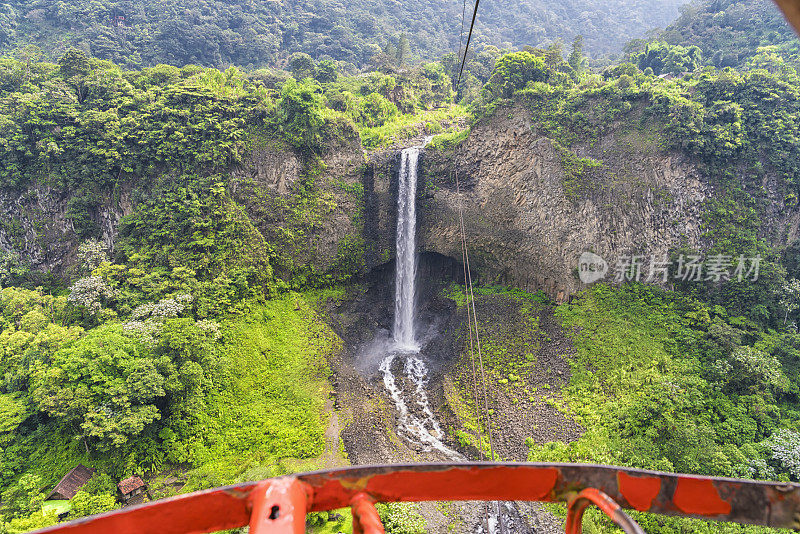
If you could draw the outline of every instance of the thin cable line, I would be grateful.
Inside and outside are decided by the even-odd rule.
[[[458,92],[460,85],[460,81],[462,76],[465,63],[474,26],[478,10],[479,0],[475,0],[475,4],[471,23],[467,41],[465,47],[460,69],[458,78],[456,86],[456,91]]]
[[[473,399],[475,404],[476,422],[475,435],[478,446],[479,461],[484,455],[482,442],[483,428],[481,413],[480,399],[478,395],[477,376],[475,362],[472,328],[471,310],[468,300],[468,294],[466,290],[468,278],[466,264],[466,243],[463,230],[461,233],[461,241],[462,263],[464,272],[465,292],[465,301],[467,313],[472,378],[473,382]],[[461,196],[459,183],[456,170],[456,179],[457,193],[459,205],[459,211],[461,214]]]

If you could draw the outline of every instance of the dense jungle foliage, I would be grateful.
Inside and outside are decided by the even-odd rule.
[[[233,65],[244,67],[284,66],[292,53],[305,52],[320,60],[328,58],[346,63],[345,70],[392,61],[399,47],[399,63],[414,62],[438,56],[458,48],[462,3],[456,0],[441,2],[426,0],[341,3],[333,0],[295,0],[280,2],[206,0],[189,4],[175,0],[95,0],[91,1],[9,0],[0,3],[0,51],[55,60],[72,47],[127,68],[154,66],[160,63],[176,65],[196,64],[224,68]],[[642,36],[649,28],[666,25],[677,16],[680,0],[616,0],[568,1],[555,4],[538,0],[519,0],[486,5],[478,22],[473,42],[505,47],[519,47],[525,44],[537,45],[558,39],[572,40],[579,27],[592,54],[616,52],[631,38]]]
[[[576,443],[529,444],[531,461],[565,461],[598,463],[719,476],[794,481],[800,480],[800,418],[798,389],[800,353],[796,329],[758,329],[744,317],[730,315],[723,306],[712,306],[678,292],[670,292],[635,283],[618,289],[599,284],[572,304],[558,306],[555,312],[573,338],[576,352],[571,361],[572,378],[557,403],[581,423],[586,431]],[[762,532],[767,529],[681,520],[636,513],[636,518],[647,532]],[[610,526],[598,513],[594,521]]]
[[[771,1],[753,0],[697,0],[681,8],[681,17],[658,35],[657,40],[673,45],[697,46],[702,50],[705,62],[718,68],[746,66],[762,47],[771,47],[796,67],[800,64],[798,57],[800,50],[794,30],[787,24],[778,8]],[[626,51],[639,53],[646,42],[640,40],[634,40],[626,46]]]
[[[297,52],[286,58],[286,70],[158,66],[130,71],[129,66],[162,61],[162,56],[114,56],[123,67],[70,48],[53,63],[0,58],[0,188],[7,191],[47,186],[68,195],[67,218],[82,242],[71,270],[47,277],[13,252],[0,256],[0,481],[3,503],[1,532],[20,532],[57,521],[54,513],[42,511],[43,491],[79,461],[102,471],[74,500],[70,518],[115,507],[111,479],[178,466],[189,471],[189,490],[313,467],[325,449],[327,358],[342,343],[314,309],[318,298],[342,298],[341,286],[365,274],[362,215],[363,185],[327,174],[323,156],[337,142],[368,149],[391,147],[410,137],[438,134],[430,148],[449,151],[466,137],[469,121],[489,120],[509,106],[525,106],[537,131],[550,138],[562,155],[567,195],[576,202],[604,184],[599,178],[613,162],[633,153],[680,153],[694,162],[718,193],[705,207],[706,253],[763,257],[759,280],[678,284],[670,292],[650,287],[596,288],[556,312],[566,328],[575,331],[577,354],[563,402],[588,430],[577,443],[531,447],[531,458],[606,462],[701,473],[800,480],[797,333],[800,261],[797,247],[777,248],[782,229],[764,231],[771,206],[797,206],[800,100],[798,75],[779,48],[760,49],[737,69],[708,67],[703,47],[647,43],[625,63],[594,73],[587,68],[580,37],[566,51],[561,43],[511,52],[491,45],[477,46],[468,58],[463,86],[455,90],[458,64],[454,53],[410,69],[397,66],[418,52],[412,39],[398,39],[381,71],[350,75],[340,62]],[[289,154],[299,162],[298,178],[285,195],[277,195],[236,173],[254,151]],[[130,187],[131,211],[122,219],[112,251],[103,240],[99,210],[104,198],[116,198]],[[350,218],[353,231],[336,242],[334,258],[317,262],[328,219],[335,215]],[[627,126],[614,154],[592,151],[620,122]],[[1,221],[12,247],[23,248],[20,221]],[[38,14],[15,22],[18,33],[37,20],[59,25],[42,5]],[[210,65],[245,60],[230,53],[191,60]],[[385,517],[407,517],[406,509],[387,507]],[[326,55],[358,64],[369,57]],[[684,528],[668,521],[663,532]],[[674,255],[696,253],[683,247]]]

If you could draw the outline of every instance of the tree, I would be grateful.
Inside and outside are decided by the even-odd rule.
[[[3,3],[0,7],[0,46],[4,45],[13,39],[15,35],[16,21],[16,14],[12,6]]]
[[[393,42],[391,38],[389,38],[383,50],[384,55],[389,59],[390,59],[392,63],[396,62],[398,55],[398,49]]]
[[[87,94],[86,87],[86,79],[92,70],[92,65],[90,60],[83,51],[71,47],[58,61],[60,71],[63,77],[74,89],[79,102],[83,102]]]
[[[21,534],[47,527],[57,524],[59,520],[55,511],[44,512],[42,509],[25,516],[13,518],[10,522],[4,524],[0,524],[0,531],[4,534]]]
[[[314,78],[321,83],[325,83],[336,82],[338,75],[338,68],[336,62],[331,59],[324,59],[318,63],[314,71]]]
[[[779,297],[779,305],[785,309],[785,314],[783,323],[786,324],[789,314],[800,308],[800,302],[797,297],[800,297],[800,280],[796,279],[786,280],[780,289],[776,292]]]
[[[383,96],[378,93],[372,93],[362,100],[362,115],[364,118],[364,122],[368,127],[382,126],[385,122],[398,114],[398,110],[395,104],[391,102]]]
[[[106,472],[96,472],[92,478],[81,488],[81,491],[91,495],[101,495],[108,494],[113,495],[117,488],[116,484],[112,478]]]
[[[171,368],[166,361],[154,360],[139,346],[123,334],[118,324],[94,328],[86,337],[56,352],[49,365],[36,361],[31,370],[31,392],[40,410],[69,424],[77,436],[85,440],[93,440],[103,449],[123,446],[132,437],[137,436],[149,424],[161,418],[161,412],[154,403],[166,397],[167,375]]]
[[[744,394],[767,390],[784,390],[788,385],[787,377],[783,374],[781,365],[776,357],[756,348],[745,346],[733,350],[730,356],[724,360],[717,360],[714,365],[719,380],[728,391]]]
[[[782,471],[789,473],[794,480],[800,480],[800,432],[784,429],[780,429],[767,439],[763,443],[771,449],[772,457],[779,465]]]
[[[79,310],[88,317],[93,318],[98,317],[102,310],[104,305],[108,303],[115,295],[115,291],[101,278],[96,276],[87,276],[76,281],[70,288],[70,294],[68,298],[69,304]]]
[[[453,95],[453,84],[442,63],[436,62],[423,64],[423,76],[431,82],[431,88],[435,96],[444,101],[449,101]]]
[[[83,51],[75,48],[71,48],[58,60],[59,69],[62,75],[66,79],[70,79],[74,77],[80,77],[88,75],[92,69],[90,60]]]
[[[41,477],[37,475],[27,473],[21,476],[19,481],[6,490],[2,495],[3,509],[3,515],[8,520],[19,517],[23,517],[32,513],[40,510],[46,496],[40,490],[42,484]]]
[[[308,54],[299,52],[292,54],[289,60],[288,65],[289,70],[297,80],[303,80],[306,78],[313,77],[315,70],[315,62]]]
[[[91,273],[95,269],[103,262],[108,260],[105,244],[101,241],[96,239],[89,239],[79,245],[77,254],[78,266],[83,274]]]
[[[0,286],[14,285],[20,283],[29,272],[30,268],[21,258],[18,253],[10,252],[0,251]]]
[[[639,67],[642,71],[650,67],[655,75],[659,75],[663,73],[668,73],[679,75],[685,72],[692,72],[702,65],[702,52],[697,46],[684,47],[679,45],[673,46],[661,41],[655,41],[647,44],[644,50],[634,57]]]
[[[679,75],[685,72],[692,72],[702,65],[702,51],[696,46],[691,46],[687,48],[682,46],[675,46],[670,49],[665,61],[664,70],[673,74]]]
[[[563,45],[560,40],[556,40],[550,44],[545,53],[545,62],[549,68],[554,69],[563,62]]]
[[[319,92],[319,86],[310,82],[297,82],[292,78],[283,84],[280,97],[277,103],[276,123],[288,141],[298,148],[309,148],[314,150],[320,147],[321,140],[321,131],[324,121],[322,114],[323,101],[322,96]]]
[[[408,36],[404,33],[399,36],[396,56],[398,66],[403,64],[410,59],[411,51]]]
[[[209,344],[207,334],[190,318],[169,320],[165,322],[159,342],[154,349],[155,355],[168,358],[171,364],[165,387],[169,396],[171,411],[174,414],[180,413],[193,414],[201,409],[205,391],[209,385],[208,371],[216,364]]]
[[[501,97],[508,98],[512,96],[515,91],[524,88],[529,81],[548,81],[548,70],[543,59],[535,56],[528,52],[515,52],[504,55],[496,62],[494,71],[486,87],[494,98]]]
[[[77,492],[75,496],[70,500],[71,508],[68,519],[76,519],[82,517],[101,513],[116,509],[118,506],[115,497],[113,493],[100,494],[94,495],[82,490]]]
[[[582,35],[579,35],[574,38],[572,45],[572,49],[567,61],[568,63],[576,73],[580,73],[583,68],[584,59],[582,54],[583,44],[583,39]]]

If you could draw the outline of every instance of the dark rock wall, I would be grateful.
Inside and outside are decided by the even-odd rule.
[[[583,287],[577,276],[578,258],[583,251],[591,251],[612,262],[620,255],[640,254],[662,256],[675,246],[703,247],[701,219],[704,202],[711,190],[691,163],[676,156],[643,152],[615,161],[602,154],[603,140],[581,157],[596,157],[601,152],[604,165],[578,192],[567,190],[562,155],[550,140],[532,129],[525,110],[518,107],[499,111],[490,119],[476,125],[465,142],[447,153],[428,152],[424,161],[426,193],[421,206],[419,234],[420,248],[458,257],[460,250],[455,172],[460,184],[467,240],[473,267],[489,282],[513,285],[529,290],[542,290],[559,302]]]

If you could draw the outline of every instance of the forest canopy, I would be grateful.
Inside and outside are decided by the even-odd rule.
[[[294,0],[282,2],[204,0],[188,4],[175,0],[95,0],[83,3],[77,0],[7,0],[0,4],[0,52],[55,60],[72,47],[127,68],[155,66],[160,63],[181,66],[191,64],[224,68],[233,65],[240,67],[284,66],[290,55],[296,52],[310,53],[316,60],[333,59],[359,69],[405,48],[400,61],[418,63],[458,49],[462,4],[458,1],[411,0],[402,2],[360,0],[344,4],[331,0]],[[654,26],[664,26],[675,17],[681,0],[605,0],[550,2],[539,0],[517,0],[484,5],[472,42],[504,47],[538,46],[558,39],[570,42],[578,32],[584,35],[588,54],[618,52],[629,39],[639,37]]]

